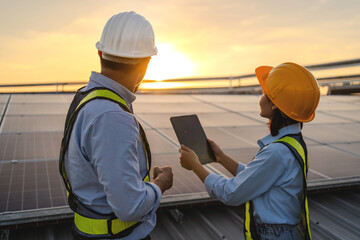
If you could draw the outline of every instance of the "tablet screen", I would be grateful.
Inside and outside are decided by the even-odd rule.
[[[215,156],[212,150],[210,145],[207,140],[207,138],[198,118],[197,115],[186,115],[184,116],[179,116],[171,117],[170,120],[175,131],[177,137],[180,143],[192,149],[197,154],[201,164],[204,164],[216,161]]]

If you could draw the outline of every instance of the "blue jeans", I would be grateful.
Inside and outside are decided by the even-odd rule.
[[[303,231],[301,227],[297,225],[279,224],[256,224],[256,228],[258,235],[261,240],[302,240],[304,239],[304,235]]]

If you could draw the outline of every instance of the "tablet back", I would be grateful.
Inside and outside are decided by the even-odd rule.
[[[180,143],[192,149],[198,156],[201,163],[204,164],[216,161],[215,156],[212,150],[210,145],[207,140],[207,138],[198,118],[197,115],[186,115],[184,116],[179,116],[171,117],[170,120],[175,131],[177,137]]]

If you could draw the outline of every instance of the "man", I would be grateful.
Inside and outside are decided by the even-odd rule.
[[[154,43],[154,34],[150,23],[143,17],[133,12],[122,12],[109,19],[105,26],[100,40],[96,45],[101,62],[101,73],[92,72],[88,85],[77,92],[71,105],[67,116],[60,157],[60,172],[67,188],[69,205],[74,211],[74,226],[73,233],[75,239],[150,239],[149,234],[154,228],[156,221],[156,212],[163,192],[172,186],[172,169],[168,167],[155,167],[153,173],[153,181],[149,183],[149,173],[151,162],[151,155],[149,145],[142,127],[132,112],[132,103],[135,99],[135,93],[145,74],[151,56],[156,54],[157,50]]]

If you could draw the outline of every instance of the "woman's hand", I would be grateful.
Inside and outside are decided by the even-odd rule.
[[[188,170],[193,170],[200,165],[201,167],[201,164],[196,154],[193,150],[189,148],[184,145],[181,145],[181,147],[179,150],[180,154],[181,154],[180,158],[180,162],[182,167]]]
[[[217,162],[220,163],[222,158],[223,158],[224,153],[223,152],[217,144],[213,141],[209,139],[207,139],[215,155],[216,159]]]

